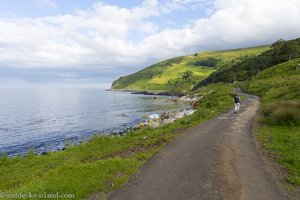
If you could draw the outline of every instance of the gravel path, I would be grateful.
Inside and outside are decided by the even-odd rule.
[[[217,200],[222,199],[233,200],[237,199],[246,200],[281,200],[286,198],[279,191],[271,177],[268,173],[265,165],[258,153],[251,134],[253,121],[260,103],[257,97],[247,94],[242,94],[247,98],[242,102],[240,113],[234,114],[232,110],[211,120],[192,128],[187,129],[184,134],[169,144],[147,162],[137,175],[131,178],[124,188],[109,195],[107,199],[118,200],[207,200]]]

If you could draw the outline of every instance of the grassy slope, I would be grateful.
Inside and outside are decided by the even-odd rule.
[[[160,62],[130,75],[122,77],[115,81],[112,86],[113,89],[121,89],[144,90],[166,90],[166,84],[168,80],[177,78],[181,77],[182,73],[188,70],[192,70],[197,77],[197,80],[200,81],[204,79],[217,69],[208,67],[200,66],[195,66],[194,64],[195,62],[209,58],[214,58],[222,60],[216,64],[216,68],[228,67],[232,65],[237,62],[245,56],[254,56],[259,54],[269,49],[268,45],[257,47],[231,50],[203,52],[198,54],[175,58]]]
[[[289,182],[300,186],[300,126],[299,122],[300,118],[300,70],[296,70],[295,66],[300,64],[300,59],[296,59],[273,67],[262,72],[251,80],[247,82],[243,89],[251,93],[261,96],[263,101],[261,122],[264,124],[259,133],[258,138],[263,141],[265,147],[275,153],[276,157],[283,166],[285,166],[290,174],[287,178]]]
[[[146,161],[150,157],[162,147],[168,141],[179,135],[179,129],[185,127],[195,125],[201,122],[209,119],[228,109],[232,103],[232,99],[231,94],[233,85],[219,84],[214,84],[202,88],[199,92],[205,96],[201,101],[199,109],[195,114],[182,119],[178,120],[173,123],[157,129],[153,129],[145,128],[131,133],[124,136],[118,136],[96,137],[90,141],[77,146],[71,147],[64,151],[42,155],[8,159],[3,156],[0,160],[0,191],[8,193],[24,192],[39,193],[57,193],[55,192],[75,194],[75,199],[81,199],[95,192],[102,194],[119,188],[128,180],[129,176],[136,172]],[[214,98],[214,102],[209,100]],[[146,135],[147,139],[143,139]]]
[[[258,74],[259,72],[278,64],[285,62],[291,59],[300,58],[300,38],[289,40],[288,41],[280,40],[271,45],[269,50],[262,53],[257,56],[248,59],[244,59],[240,62],[236,63],[229,68],[223,70],[219,70],[213,73],[207,78],[196,85],[195,89],[204,85],[212,83],[221,82],[231,83],[235,81],[245,81]]]

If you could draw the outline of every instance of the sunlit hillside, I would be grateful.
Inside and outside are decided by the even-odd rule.
[[[112,89],[119,89],[142,90],[168,90],[168,82],[173,80],[180,79],[185,71],[192,71],[195,82],[199,82],[207,77],[213,72],[221,68],[227,68],[241,61],[250,57],[258,55],[268,50],[270,46],[259,46],[250,48],[238,49],[219,51],[214,51],[202,52],[191,55],[169,59],[150,66],[133,74],[127,76],[121,77],[117,80],[113,82]]]

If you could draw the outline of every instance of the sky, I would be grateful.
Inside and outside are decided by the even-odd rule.
[[[17,87],[99,88],[109,88],[113,80],[121,76],[127,75],[164,59],[210,50],[228,49],[270,44],[279,39],[291,39],[300,37],[300,0],[153,0],[21,0],[0,0],[0,87],[12,88]]]

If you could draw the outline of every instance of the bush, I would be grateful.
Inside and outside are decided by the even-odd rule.
[[[300,125],[300,101],[298,100],[282,100],[270,104],[264,107],[263,110],[263,114],[265,117],[265,122],[271,125]]]
[[[210,67],[214,67],[218,64],[217,63],[221,61],[221,59],[218,59],[211,57],[209,58],[195,62],[194,65],[197,66],[203,66]]]

